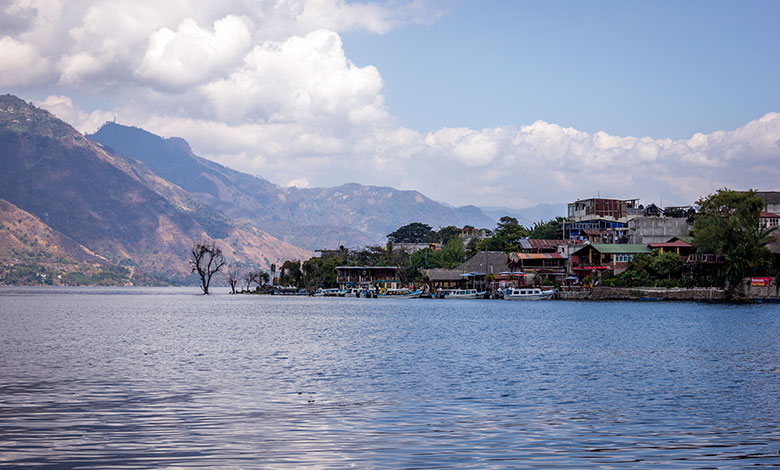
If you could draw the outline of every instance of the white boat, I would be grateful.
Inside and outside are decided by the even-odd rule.
[[[352,287],[353,288],[348,288],[342,291],[343,292],[345,297],[354,297],[358,298],[362,296],[362,294],[363,290],[358,288]]]
[[[483,298],[486,293],[485,291],[479,292],[475,289],[448,289],[442,293],[443,298],[448,299],[472,299]]]
[[[504,291],[504,300],[543,300],[552,298],[556,291],[555,289],[544,291],[538,288],[533,288],[521,287],[519,288],[509,288]]]
[[[423,291],[419,290],[412,291],[411,289],[405,288],[398,289],[387,289],[381,290],[377,297],[382,298],[418,298],[422,295]]]
[[[332,288],[326,289],[318,288],[312,295],[316,297],[342,297],[346,294],[338,288]]]

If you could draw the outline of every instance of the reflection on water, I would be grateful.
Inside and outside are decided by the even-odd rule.
[[[510,302],[465,300],[328,299],[217,295],[204,297],[185,289],[1,289],[0,304],[0,467],[91,468],[214,467],[225,468],[444,468],[738,468],[780,466],[780,306],[671,303]]]

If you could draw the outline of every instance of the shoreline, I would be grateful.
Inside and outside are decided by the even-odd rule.
[[[691,301],[714,302],[780,302],[780,296],[777,290],[773,287],[743,286],[732,295],[724,288],[672,288],[650,287],[618,287],[596,286],[591,289],[574,291],[559,291],[555,298],[559,300],[587,300],[591,301],[612,300],[659,301]]]

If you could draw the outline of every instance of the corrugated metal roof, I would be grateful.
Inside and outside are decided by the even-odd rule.
[[[568,241],[557,239],[520,239],[520,247],[525,250],[536,249],[556,249],[559,245],[566,244]]]

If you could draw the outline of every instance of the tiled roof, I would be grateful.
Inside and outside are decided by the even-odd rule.
[[[760,215],[760,218],[779,218],[780,216],[780,215],[774,213],[763,211],[762,211]]]

